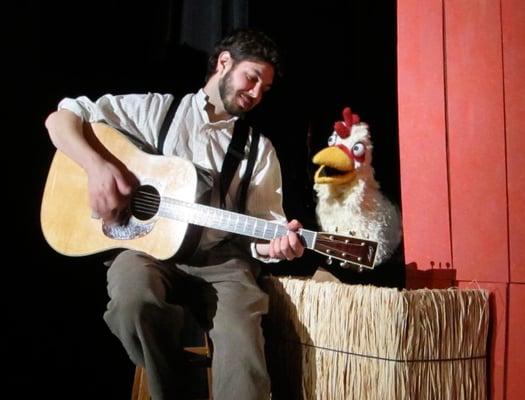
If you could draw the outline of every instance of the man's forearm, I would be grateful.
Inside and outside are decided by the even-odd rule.
[[[54,112],[47,117],[45,124],[51,140],[54,146],[80,165],[85,170],[97,162],[101,161],[100,155],[92,148],[84,135],[83,128],[83,122],[81,118],[69,110],[62,109]]]

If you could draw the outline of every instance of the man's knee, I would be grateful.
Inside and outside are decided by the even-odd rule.
[[[150,263],[155,260],[145,253],[133,250],[124,250],[115,257],[111,264],[110,269],[117,270],[125,268],[129,268],[130,265],[144,265]]]

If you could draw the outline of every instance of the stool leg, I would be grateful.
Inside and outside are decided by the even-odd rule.
[[[145,371],[143,368],[137,366],[135,369],[134,379],[133,383],[131,400],[150,400],[150,396],[148,387],[147,383],[147,379]]]
[[[212,372],[211,361],[210,362],[210,364],[207,368],[208,393],[209,399],[209,400],[213,400],[212,389]],[[212,358],[212,353],[210,340],[207,333],[205,333],[204,337],[204,341],[206,350],[206,354],[209,360]]]

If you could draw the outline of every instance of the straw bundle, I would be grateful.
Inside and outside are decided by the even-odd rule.
[[[483,290],[465,290],[453,289],[400,291],[396,289],[289,278],[268,277],[264,280],[263,286],[270,296],[270,310],[265,322],[269,368],[272,379],[272,399],[361,399],[448,399],[483,399],[487,398],[486,383],[486,354],[488,330],[488,293]]]

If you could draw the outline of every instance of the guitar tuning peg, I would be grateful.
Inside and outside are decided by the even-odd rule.
[[[358,272],[361,273],[362,273],[364,269],[363,266],[359,266],[358,268]]]
[[[333,260],[332,261],[332,257],[328,257],[326,261],[327,266],[328,265],[331,265]]]
[[[345,269],[349,267],[348,263],[345,261],[341,261],[340,263],[340,267],[345,268]]]

